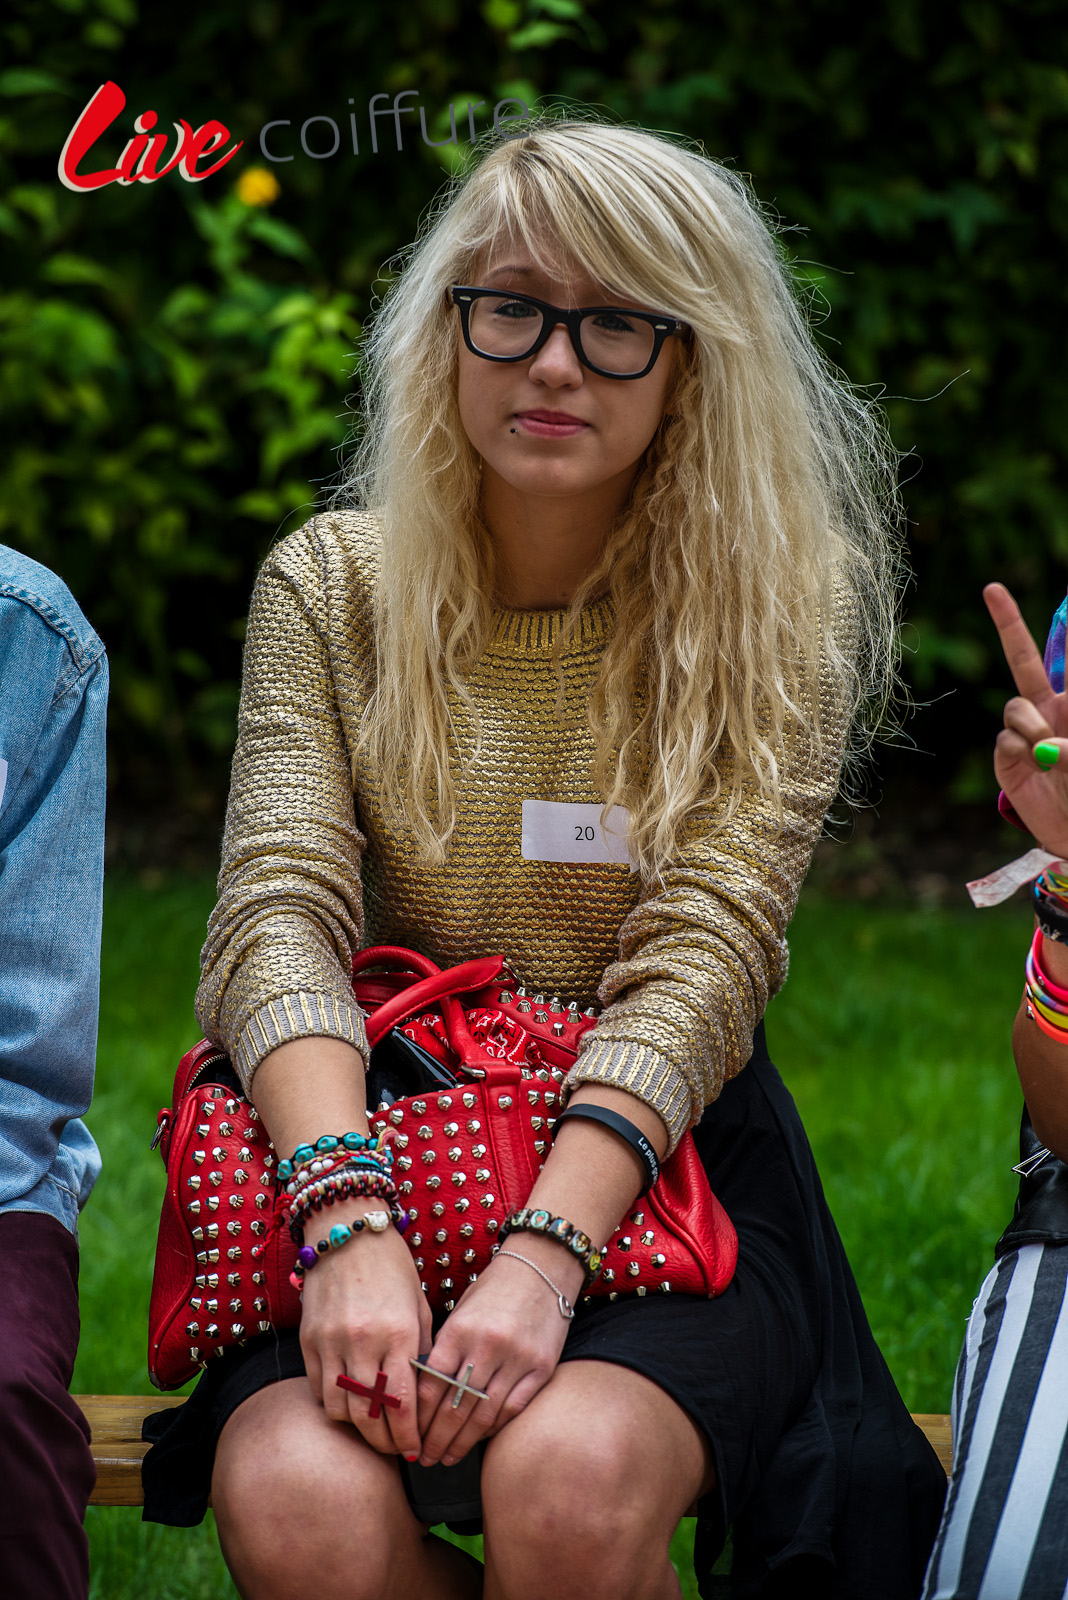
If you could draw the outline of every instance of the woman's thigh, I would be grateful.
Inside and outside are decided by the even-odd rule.
[[[985,1280],[971,1314],[957,1372],[954,1395],[954,1469],[943,1518],[927,1575],[923,1600],[1057,1600],[1068,1594],[1068,1359],[1068,1248],[1035,1244],[1002,1257]]]
[[[401,1481],[396,1457],[379,1454],[366,1445],[352,1425],[330,1421],[304,1378],[292,1378],[262,1388],[236,1408],[219,1437],[212,1480],[212,1497],[221,1546],[240,1593],[250,1600],[288,1600],[291,1595],[315,1593],[317,1600],[404,1600],[415,1594],[436,1600],[473,1600],[481,1588],[461,1553],[431,1538],[410,1509]]]
[[[489,1442],[482,1475],[488,1597],[545,1595],[620,1599],[678,1593],[668,1552],[673,1531],[694,1500],[714,1484],[711,1449],[703,1432],[679,1405],[651,1380],[627,1368],[602,1361],[578,1360],[562,1365],[526,1409]]]

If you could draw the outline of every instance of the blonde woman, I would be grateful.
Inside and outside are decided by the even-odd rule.
[[[699,1499],[698,1571],[708,1575],[733,1525],[733,1593],[901,1597],[918,1591],[945,1484],[905,1411],[869,1333],[793,1104],[764,1051],[761,1014],[787,972],[785,933],[859,708],[885,685],[892,648],[893,490],[877,420],[822,366],[771,234],[744,183],[702,156],[644,132],[586,124],[549,124],[491,149],[430,225],[387,297],[369,344],[366,424],[349,509],[320,515],[270,555],[253,599],[219,902],[209,928],[197,1015],[229,1052],[279,1151],[366,1124],[364,1022],[348,987],[349,960],[362,943],[410,944],[444,965],[502,949],[530,985],[603,1008],[574,1070],[570,1103],[616,1112],[631,1137],[582,1117],[564,1122],[530,1199],[602,1243],[633,1206],[642,1184],[641,1137],[663,1158],[692,1127],[712,1184],[740,1233],[740,1266],[721,1299],[658,1295],[578,1307],[584,1266],[547,1236],[523,1232],[435,1326],[401,1235],[360,1233],[306,1276],[301,1328],[215,1362],[149,1469],[150,1514],[195,1517],[210,1484],[223,1550],[243,1596],[658,1600],[681,1593],[667,1550],[679,1518]],[[485,1569],[428,1532],[426,1474],[468,1486],[454,1503],[485,1528]],[[381,1370],[400,1405],[379,1409],[335,1386],[338,1372],[366,1385]],[[410,1367],[420,1353],[437,1373],[467,1375],[480,1397]],[[597,847],[572,843],[576,806]],[[371,1202],[353,1197],[334,1210],[350,1222]]]

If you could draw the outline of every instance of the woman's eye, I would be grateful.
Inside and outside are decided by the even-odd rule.
[[[511,320],[517,320],[537,317],[539,314],[534,307],[520,301],[497,302],[494,312],[494,316]]]
[[[634,322],[626,317],[622,312],[601,312],[593,320],[598,331],[617,334],[632,334],[637,331]]]

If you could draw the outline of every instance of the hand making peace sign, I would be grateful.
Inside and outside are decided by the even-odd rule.
[[[1041,655],[1010,592],[1000,583],[991,583],[983,591],[987,608],[998,631],[1005,657],[1019,693],[1004,708],[1004,727],[996,741],[994,763],[996,777],[1017,814],[1046,850],[1068,858],[1068,694],[1052,690]]]

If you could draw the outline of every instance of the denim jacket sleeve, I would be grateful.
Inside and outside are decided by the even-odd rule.
[[[108,677],[105,650],[64,585],[46,568],[0,545],[0,1209],[50,1213],[72,1230],[100,1168],[99,1152],[81,1118],[92,1097],[98,1019],[105,784],[105,730]]]

